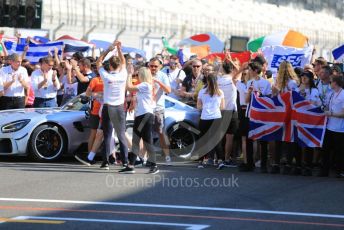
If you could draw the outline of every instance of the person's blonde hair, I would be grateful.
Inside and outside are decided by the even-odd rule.
[[[277,88],[280,90],[284,90],[286,86],[287,87],[289,79],[294,80],[295,80],[298,85],[299,83],[299,79],[293,68],[293,67],[289,62],[285,61],[284,61],[279,65],[279,69],[276,81]]]
[[[148,82],[146,83],[152,84],[152,76],[151,71],[147,68],[145,67],[141,67],[138,72],[138,75],[140,82]]]

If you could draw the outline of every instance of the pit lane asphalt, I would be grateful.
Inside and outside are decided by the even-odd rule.
[[[344,228],[344,181],[340,179],[263,174],[257,172],[240,174],[236,168],[228,168],[224,170],[217,170],[213,167],[198,169],[194,162],[180,163],[172,167],[161,165],[159,175],[147,175],[148,168],[137,168],[135,175],[122,175],[117,173],[119,166],[112,166],[109,171],[101,171],[98,165],[90,167],[84,166],[70,158],[57,163],[36,163],[20,158],[2,158],[0,160],[0,229],[98,229],[102,228],[121,229],[264,229],[335,229]]]

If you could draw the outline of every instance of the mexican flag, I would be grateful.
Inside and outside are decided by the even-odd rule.
[[[265,36],[249,41],[246,48],[252,52],[257,52],[261,47],[270,46],[285,46],[297,48],[303,48],[308,46],[308,38],[304,35],[303,34],[296,31],[290,30],[285,30],[269,35]]]

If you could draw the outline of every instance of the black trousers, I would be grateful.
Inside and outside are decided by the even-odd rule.
[[[139,116],[135,117],[134,122],[133,132],[132,143],[132,150],[134,154],[131,154],[129,160],[130,164],[134,165],[136,158],[139,154],[140,148],[140,141],[142,138],[146,151],[147,149],[148,155],[148,161],[154,164],[156,163],[156,155],[154,149],[153,142],[153,138],[152,134],[153,128],[154,114],[150,113],[146,113],[146,114]]]
[[[0,106],[0,110],[14,109],[18,109],[25,108],[25,97],[12,97],[2,96],[4,97],[0,97],[1,99]]]
[[[268,148],[268,142],[266,141],[258,140],[258,146],[260,147],[261,159],[261,168],[266,168],[267,166]],[[248,166],[252,167],[254,166],[253,151],[253,140],[248,138],[246,140],[247,162]]]
[[[113,106],[105,104],[102,110],[102,125],[104,137],[104,143],[105,147],[103,151],[102,157],[104,162],[108,163],[108,157],[111,153],[111,139],[113,128],[115,129],[118,139],[120,147],[120,157],[123,164],[127,164],[128,160],[128,144],[125,136],[126,126],[126,119],[123,104],[117,106]]]
[[[222,118],[218,118],[220,119],[204,120],[200,119],[199,125],[200,133],[200,137],[197,142],[196,149],[197,153],[198,152],[202,159],[206,156],[213,158],[216,152],[217,155],[219,159],[225,160],[225,156],[224,155],[221,141],[227,130],[227,127],[223,128],[221,124],[222,124]]]
[[[327,173],[329,172],[331,165],[331,156],[334,156],[333,157],[335,168],[336,173],[339,173],[344,172],[344,133],[330,131],[330,130],[326,129],[324,140],[323,147],[321,150],[322,164],[322,170]]]
[[[274,164],[280,165],[280,160],[284,150],[286,151],[287,164],[290,165],[292,165],[293,159],[295,158],[297,167],[301,167],[302,161],[302,152],[301,147],[299,147],[297,143],[288,142],[276,141],[275,144],[274,160]]]

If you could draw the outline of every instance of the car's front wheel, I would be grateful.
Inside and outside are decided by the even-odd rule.
[[[190,159],[196,147],[196,144],[197,136],[193,130],[194,128],[190,125],[186,123],[182,122],[183,123],[177,123],[172,126],[168,131],[168,136],[170,143],[170,152],[174,155],[181,158],[186,159]]]
[[[60,158],[66,149],[67,145],[67,141],[63,132],[57,126],[50,124],[44,124],[46,125],[41,125],[36,128],[33,132],[29,144],[31,157],[35,160],[40,161],[54,161]]]

